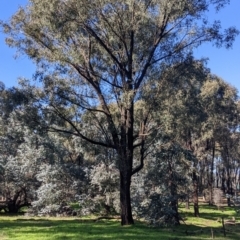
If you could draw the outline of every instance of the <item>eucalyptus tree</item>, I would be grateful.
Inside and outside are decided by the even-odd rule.
[[[191,183],[191,173],[190,169],[194,158],[193,154],[188,150],[181,147],[177,142],[169,141],[168,137],[165,138],[158,141],[154,146],[152,156],[147,163],[147,168],[146,175],[144,178],[144,189],[148,196],[145,196],[145,200],[140,203],[140,211],[144,218],[154,225],[179,225],[181,218],[179,214],[178,207],[179,202],[185,199]]]
[[[209,162],[209,171],[207,167],[209,174],[207,178],[208,186],[210,195],[208,203],[213,204],[214,173],[216,158],[220,156],[222,164],[222,172],[226,170],[227,174],[226,182],[227,188],[227,193],[231,193],[230,187],[231,179],[230,173],[231,169],[231,165],[235,165],[231,161],[231,154],[234,150],[234,145],[237,145],[236,130],[239,124],[238,119],[237,100],[238,98],[236,89],[218,77],[210,74],[204,84],[201,90],[201,102],[204,107],[204,111],[206,114],[206,120],[202,123],[200,141],[205,142],[205,148],[201,151],[202,159],[205,158],[206,162]],[[222,181],[222,187],[225,193],[225,181]],[[223,178],[225,178],[225,174],[223,173]]]
[[[78,200],[77,196],[85,192],[85,186],[87,183],[85,175],[83,159],[80,159],[81,152],[75,155],[75,151],[69,146],[73,140],[70,136],[60,136],[55,133],[45,133],[41,143],[39,139],[39,145],[41,145],[43,149],[42,156],[44,159],[39,164],[38,170],[34,177],[41,183],[35,190],[35,197],[31,204],[33,212],[37,214],[47,214],[54,215],[61,212],[64,208],[69,207],[69,204]]]
[[[179,63],[163,72],[162,80],[160,83],[162,92],[158,95],[158,99],[155,104],[158,103],[160,111],[158,112],[159,125],[162,131],[170,138],[170,142],[180,145],[182,149],[188,150],[193,155],[191,167],[188,169],[191,171],[192,179],[192,185],[191,189],[194,205],[194,215],[199,217],[198,200],[198,193],[199,189],[198,182],[198,171],[197,167],[200,159],[197,153],[197,145],[194,143],[199,139],[202,125],[207,118],[200,100],[201,89],[207,79],[210,70],[207,68],[204,60],[195,60],[190,57],[187,61]]]
[[[39,164],[36,163],[41,160],[42,155],[41,153],[42,149],[40,148],[36,151],[36,144],[37,138],[36,134],[32,134],[27,127],[22,126],[19,122],[15,121],[13,117],[9,117],[8,120],[9,121],[7,126],[4,126],[5,130],[4,134],[0,138],[0,163],[2,170],[1,181],[1,185],[0,189],[1,193],[5,198],[5,211],[12,213],[16,213],[23,207],[31,205],[31,201],[35,198],[35,191],[39,184],[36,178],[36,174],[38,170]]]
[[[145,143],[153,136],[154,130],[148,123],[151,114],[154,110],[154,101],[156,96],[152,96],[152,102],[150,106],[146,106],[148,110],[143,116],[140,125],[136,124],[134,117],[134,104],[141,98],[141,91],[150,91],[155,87],[147,84],[149,80],[161,81],[160,76],[162,67],[184,60],[193,49],[202,43],[211,41],[218,46],[225,44],[229,48],[238,31],[231,27],[221,34],[219,22],[209,23],[204,14],[212,4],[218,10],[226,4],[229,0],[164,0],[160,1],[156,0],[127,0],[123,1],[109,0],[80,1],[74,0],[30,0],[25,9],[21,8],[12,18],[9,23],[2,23],[4,30],[9,36],[6,41],[10,46],[15,47],[35,61],[39,67],[37,75],[42,80],[46,102],[42,105],[41,116],[44,111],[68,123],[62,128],[52,125],[51,130],[73,134],[82,138],[90,143],[105,147],[114,149],[118,157],[118,167],[120,175],[120,199],[122,224],[133,224],[130,193],[131,177],[143,168],[146,149]],[[85,132],[81,125],[82,115],[88,111],[92,114],[91,124],[98,127],[101,133],[98,137],[89,132]],[[117,121],[114,121],[110,108],[113,101],[118,107]],[[140,158],[134,160],[139,163],[133,167],[134,157],[138,151]],[[100,115],[104,122],[99,120]]]
[[[24,206],[29,206],[34,194],[34,188],[37,184],[34,174],[36,173],[35,159],[37,158],[37,153],[35,158],[29,150],[31,145],[35,143],[35,136],[30,133],[29,129],[15,118],[14,111],[17,107],[17,101],[23,98],[19,95],[18,95],[14,89],[5,89],[5,85],[1,84],[0,97],[0,107],[1,111],[0,120],[0,126],[1,130],[0,137],[0,152],[1,180],[0,190],[1,194],[5,199],[5,211],[12,213],[17,212]],[[25,140],[25,134],[29,134],[27,141],[29,146],[26,149]],[[25,159],[21,158],[26,152]],[[27,161],[31,159],[33,158],[32,162]]]
[[[65,136],[60,136],[52,133],[39,131],[38,125],[34,128],[30,128],[24,118],[21,119],[17,113],[23,111],[22,102],[28,103],[27,96],[22,89],[14,88],[6,89],[3,86],[0,93],[0,106],[1,110],[0,123],[1,130],[0,139],[0,155],[1,183],[0,191],[6,200],[5,210],[9,212],[18,212],[22,207],[33,205],[40,210],[48,208],[53,203],[55,199],[59,200],[54,204],[76,200],[75,195],[81,193],[84,180],[83,164],[78,160],[81,153],[81,149],[78,141],[76,142],[73,137]]]
[[[6,200],[6,205],[5,210],[11,213],[17,212],[24,206],[32,207],[37,213],[44,212],[52,213],[53,211],[58,211],[61,206],[72,201],[77,201],[76,196],[82,193],[85,182],[85,173],[82,164],[78,164],[77,157],[73,157],[73,151],[66,146],[66,138],[62,138],[51,133],[43,134],[28,128],[24,123],[18,121],[13,112],[8,119],[8,123],[5,127],[5,131],[0,138],[0,155],[1,177],[1,184],[0,191]]]
[[[102,160],[97,165],[93,166],[90,173],[91,185],[91,189],[89,192],[90,197],[92,201],[91,201],[101,212],[105,215],[111,214],[115,214],[120,212],[119,193],[119,183],[118,185],[119,180],[118,171],[114,163],[112,162],[109,163],[109,153],[105,156],[103,156]]]

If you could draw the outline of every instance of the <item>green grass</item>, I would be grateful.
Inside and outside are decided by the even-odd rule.
[[[197,218],[193,217],[193,209],[187,210],[184,208],[180,208],[181,214],[186,224],[183,223],[181,226],[172,228],[149,228],[145,223],[138,222],[133,226],[129,226],[121,227],[119,220],[101,220],[96,222],[91,219],[69,218],[31,218],[23,216],[6,216],[2,214],[0,217],[0,240],[6,240],[10,239],[19,240],[45,240],[61,240],[90,239],[94,240],[103,239],[118,239],[135,240],[133,239],[144,240],[151,239],[155,240],[164,239],[169,240],[198,239],[212,239],[211,229],[214,233],[214,239],[235,240],[240,239],[240,226],[238,223],[240,219],[236,215],[234,210],[230,208],[226,208],[223,212],[218,210],[214,207],[202,205],[200,209],[201,218]],[[224,237],[222,231],[221,233],[222,226],[221,222],[217,222],[217,219],[223,217],[226,219],[231,217],[236,216],[237,224],[232,226],[226,226],[226,237]]]
[[[71,202],[70,207],[75,210],[79,210],[81,208],[79,204],[80,203],[72,203]]]

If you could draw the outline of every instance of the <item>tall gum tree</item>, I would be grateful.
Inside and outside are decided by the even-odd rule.
[[[231,165],[233,168],[234,165],[232,161],[231,153],[234,152],[234,147],[237,143],[236,130],[239,124],[238,116],[237,103],[238,97],[236,89],[228,84],[218,77],[213,75],[209,75],[208,79],[205,83],[202,89],[201,94],[201,98],[202,104],[205,108],[205,113],[207,114],[207,118],[202,127],[202,141],[204,141],[208,144],[206,144],[205,156],[211,157],[210,170],[210,175],[208,180],[209,194],[209,203],[213,205],[214,195],[213,191],[214,185],[214,162],[217,154],[221,156],[223,164],[226,168],[227,177],[226,181],[227,191],[228,194],[232,194],[230,177]],[[224,182],[221,189],[225,192],[225,184]],[[228,203],[230,203],[230,198],[228,198]],[[204,154],[202,152],[202,157]]]
[[[219,22],[208,23],[207,19],[204,14],[212,4],[218,10],[226,4],[229,0],[126,0],[122,1],[110,0],[95,0],[91,1],[83,0],[31,0],[25,8],[20,8],[9,23],[0,23],[9,37],[6,40],[7,44],[18,49],[36,62],[39,68],[36,75],[42,80],[45,96],[45,104],[39,103],[45,112],[52,113],[54,117],[67,122],[67,128],[59,128],[54,125],[49,125],[49,129],[76,135],[91,143],[114,149],[118,156],[118,165],[120,178],[121,224],[125,225],[134,223],[131,208],[130,188],[132,175],[141,170],[144,165],[144,159],[146,155],[146,143],[153,135],[149,134],[155,130],[147,124],[154,107],[154,100],[156,96],[152,96],[152,103],[147,112],[143,115],[141,124],[136,124],[134,120],[134,105],[141,97],[141,92],[152,89],[146,83],[150,80],[160,81],[161,69],[163,65],[169,65],[183,60],[193,49],[202,43],[211,41],[218,46],[225,44],[228,48],[234,39],[238,32],[235,28],[230,28],[221,33]],[[81,118],[85,111],[91,112],[95,124],[102,134],[96,138],[81,127]],[[118,122],[114,121],[109,107],[114,101],[118,107]],[[134,169],[132,161],[139,161]],[[140,157],[137,159],[133,159],[137,152]],[[99,115],[104,119],[104,123],[99,119]]]

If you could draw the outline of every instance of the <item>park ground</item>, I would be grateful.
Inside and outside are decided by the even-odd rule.
[[[193,215],[193,208],[187,209],[180,207],[180,210],[183,220],[181,225],[176,227],[154,228],[149,226],[143,222],[137,220],[135,225],[122,227],[120,224],[120,220],[116,219],[111,220],[105,219],[96,220],[96,217],[83,218],[71,217],[66,218],[48,217],[28,217],[22,214],[22,215],[8,216],[3,213],[0,216],[0,240],[6,240],[10,239],[19,240],[72,240],[89,239],[96,240],[100,239],[145,240],[151,239],[155,240],[159,239],[164,240],[203,239],[209,239],[240,240],[240,215],[236,213],[235,209],[230,207],[225,207],[218,209],[214,206],[209,206],[206,204],[200,204],[200,217],[196,219]],[[224,226],[223,228],[222,219],[224,220]]]

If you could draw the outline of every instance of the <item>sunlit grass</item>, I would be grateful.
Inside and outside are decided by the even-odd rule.
[[[69,219],[62,219],[52,218],[48,219],[40,218],[28,219],[13,217],[1,217],[0,227],[2,235],[7,239],[14,239],[18,240],[23,239],[58,239],[56,240],[65,239],[150,239],[155,239],[159,236],[158,231],[154,229],[150,229],[146,226],[141,224],[137,224],[133,226],[121,227],[119,221],[108,221],[102,220],[98,222],[94,222],[93,220]]]
[[[120,226],[119,220],[105,220],[95,221],[92,217],[83,219],[79,218],[31,218],[23,216],[0,216],[0,240],[7,240],[11,239],[22,240],[28,239],[29,240],[61,240],[90,239],[94,240],[103,239],[122,239],[126,240],[135,239],[141,240],[154,239],[178,240],[189,239],[211,239],[213,234],[215,239],[223,239],[227,240],[234,239],[240,239],[240,218],[236,214],[234,210],[230,208],[226,208],[222,211],[207,205],[202,205],[200,208],[200,217],[196,219],[193,215],[193,210],[192,206],[188,211],[183,207],[179,208],[185,223],[178,227],[170,228],[152,228],[143,223],[138,222],[133,226],[128,226],[124,227]],[[229,219],[234,216],[236,219],[236,225],[226,226],[226,237],[223,236],[221,221],[216,221],[222,218]]]

